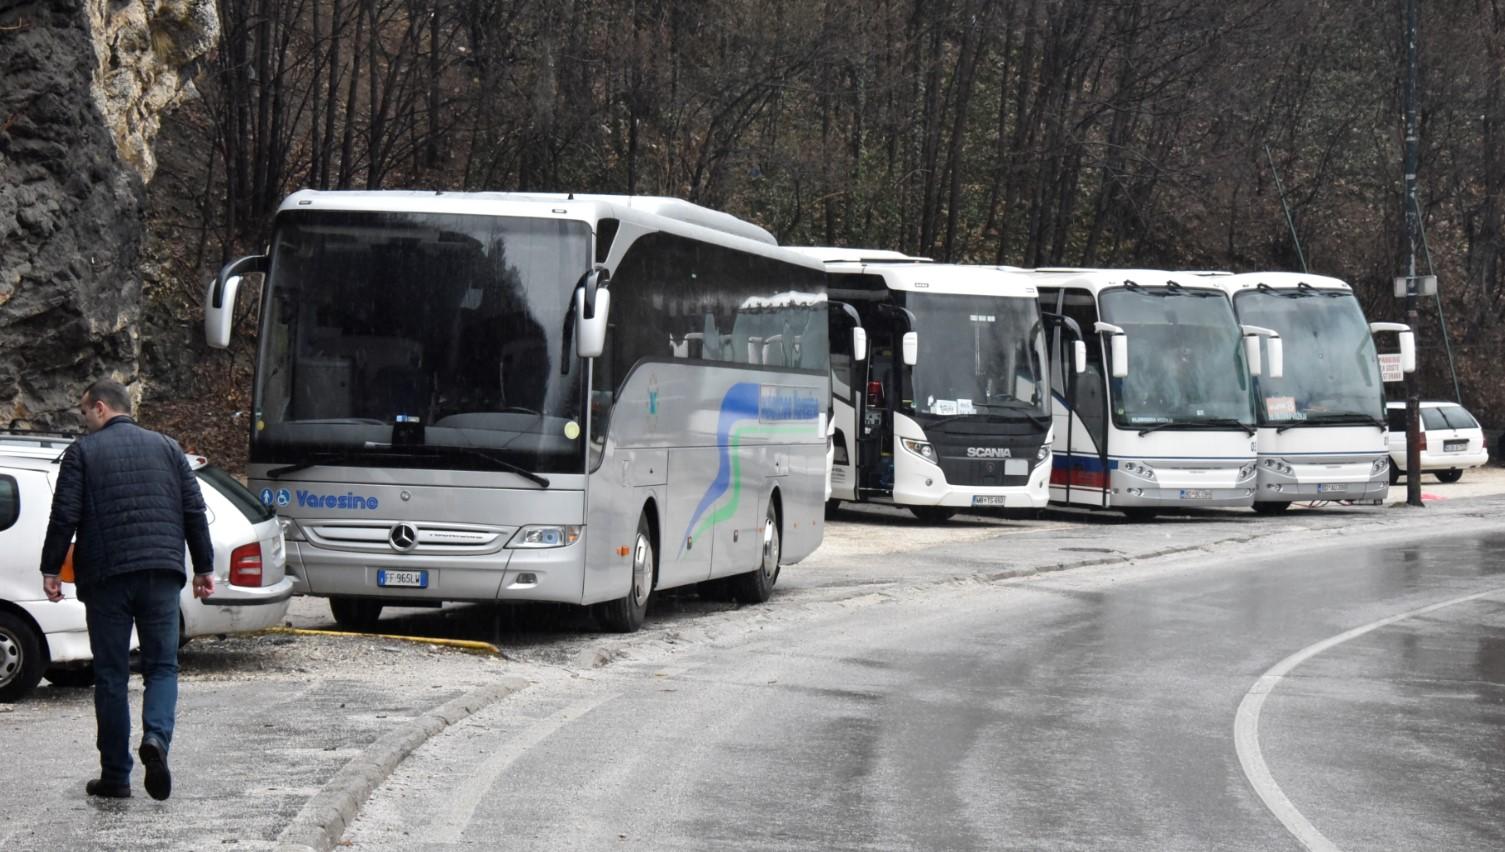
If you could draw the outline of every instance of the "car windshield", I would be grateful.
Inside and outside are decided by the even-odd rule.
[[[283,215],[277,224],[265,297],[251,461],[294,465],[338,457],[340,464],[573,472],[583,469],[582,370],[568,345],[566,320],[575,282],[589,265],[590,232],[584,222],[429,213],[312,211]]]
[[[1234,298],[1240,322],[1271,328],[1281,334],[1284,350],[1284,376],[1278,379],[1263,375],[1255,380],[1263,423],[1286,423],[1340,421],[1358,416],[1379,419],[1383,413],[1384,399],[1375,345],[1357,300],[1349,292],[1308,289],[1265,289],[1243,291]]]
[[[915,412],[934,416],[991,415],[1007,417],[1042,417],[1048,414],[1043,333],[1036,299],[931,293],[908,294],[905,305],[914,317],[914,327],[919,339],[919,358],[912,374]]]
[[[1200,422],[1233,422],[1252,426],[1255,422],[1254,405],[1241,340],[1242,336],[1230,302],[1220,291],[1173,287],[1133,287],[1105,291],[1100,298],[1104,321],[1122,327],[1127,335],[1130,368],[1128,377],[1114,381],[1114,420],[1121,426],[1143,427],[1158,424],[1192,424]]]
[[[244,517],[254,525],[275,518],[275,512],[259,500],[234,477],[222,469],[212,465],[208,465],[199,469],[195,472],[200,482],[212,488],[229,500]]]

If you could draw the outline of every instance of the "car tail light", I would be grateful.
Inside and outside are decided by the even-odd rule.
[[[230,563],[230,583],[234,585],[258,587],[262,585],[262,556],[260,543],[252,543],[235,549],[232,553]]]
[[[1427,442],[1427,434],[1425,430],[1419,430],[1418,449],[1419,452],[1426,452],[1428,447]]]

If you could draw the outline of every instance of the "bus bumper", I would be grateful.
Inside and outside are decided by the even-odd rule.
[[[1256,500],[1260,502],[1300,502],[1341,500],[1360,502],[1375,502],[1384,500],[1388,487],[1388,457],[1383,454],[1373,454],[1360,457],[1324,458],[1318,460],[1272,456],[1260,456]]]
[[[1116,507],[1175,508],[1248,508],[1254,501],[1257,478],[1254,461],[1250,459],[1218,463],[1167,463],[1156,459],[1154,465],[1133,460],[1119,460],[1110,474],[1110,504]]]
[[[389,599],[394,605],[404,601],[436,603],[447,601],[543,601],[580,604],[582,599],[585,555],[585,534],[573,544],[559,548],[504,550],[486,555],[420,557],[416,555],[353,553],[321,548],[310,542],[289,542],[288,573],[293,576],[297,594],[324,596],[347,596]],[[393,579],[410,585],[393,585]]]
[[[951,507],[960,508],[1041,508],[1047,505],[1049,498],[1049,487],[1052,465],[1048,454],[1044,461],[1035,462],[1026,484],[996,487],[982,486],[958,486],[948,483],[939,467],[929,466],[924,477],[914,476],[897,477],[893,494],[894,502],[899,505]]]

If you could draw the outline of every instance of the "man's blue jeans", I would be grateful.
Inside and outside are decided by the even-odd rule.
[[[108,784],[129,784],[133,763],[130,753],[131,724],[128,691],[130,639],[133,624],[139,639],[145,692],[142,715],[143,737],[156,737],[166,750],[171,744],[178,687],[179,596],[187,576],[182,571],[146,570],[122,574],[89,584],[79,594],[86,606],[88,631],[94,660],[97,743],[101,761],[101,780]]]

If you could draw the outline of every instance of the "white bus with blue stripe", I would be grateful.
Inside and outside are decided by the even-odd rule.
[[[1031,273],[1043,311],[1051,321],[1051,376],[1055,405],[1051,500],[1073,505],[1120,509],[1132,516],[1150,516],[1160,510],[1252,506],[1256,484],[1256,412],[1252,374],[1261,371],[1261,338],[1279,339],[1270,329],[1240,325],[1225,293],[1207,275],[1149,270],[1040,269]],[[1086,341],[1086,369],[1078,375],[1070,364],[1074,340]],[[1268,347],[1272,371],[1280,373],[1281,352],[1278,343]]]
[[[825,279],[822,264],[779,248],[766,230],[728,215],[673,199],[615,196],[303,191],[286,198],[276,215],[270,252],[228,264],[206,298],[206,334],[212,346],[228,344],[238,281],[252,272],[264,275],[250,445],[249,482],[282,516],[289,548],[288,567],[302,593],[328,597],[340,623],[369,627],[388,605],[437,605],[446,601],[548,601],[594,606],[598,620],[614,631],[637,629],[656,590],[698,584],[703,593],[756,603],[769,597],[782,564],[797,562],[817,548],[823,535],[829,388]]]
[[[1212,281],[1228,293],[1241,322],[1272,328],[1280,334],[1285,354],[1284,376],[1277,378],[1266,375],[1255,378],[1259,465],[1255,511],[1278,514],[1295,502],[1340,500],[1376,504],[1385,498],[1390,482],[1384,393],[1373,333],[1399,332],[1403,368],[1414,368],[1414,341],[1406,325],[1367,322],[1350,286],[1337,278],[1303,273],[1263,272],[1217,277]]]

